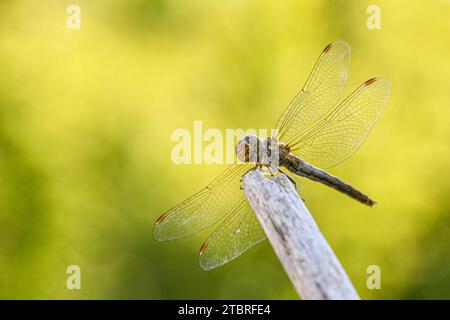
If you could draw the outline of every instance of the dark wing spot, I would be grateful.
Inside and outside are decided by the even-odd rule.
[[[377,78],[372,78],[368,80],[363,83],[367,86],[377,81]]]
[[[202,255],[206,249],[208,245],[209,241],[209,238],[202,246],[199,252],[199,255]]]
[[[164,214],[162,215],[156,220],[154,224],[157,225],[161,223],[163,221],[164,221],[167,216],[165,215],[167,214]]]
[[[333,44],[334,43],[332,43],[328,44],[324,49],[323,52],[326,53],[332,48]]]

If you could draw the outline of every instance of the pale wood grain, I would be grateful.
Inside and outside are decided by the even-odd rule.
[[[244,175],[244,191],[262,226],[267,236],[299,295],[304,299],[359,299],[359,296],[338,259],[322,234],[310,213],[291,182],[285,175],[281,174],[271,178],[265,177],[258,169]]]

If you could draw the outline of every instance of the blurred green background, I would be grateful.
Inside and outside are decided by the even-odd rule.
[[[352,68],[345,94],[372,76],[384,76],[392,80],[392,94],[384,114],[359,152],[331,172],[373,196],[380,204],[370,209],[324,186],[305,182],[302,195],[363,299],[450,298],[450,147],[450,55],[450,1],[261,1],[141,0],[63,1],[1,0],[0,9],[0,298],[118,298],[219,298],[288,299],[298,297],[267,241],[225,266],[207,273],[198,267],[197,252],[209,232],[171,243],[158,243],[152,239],[152,223],[159,215],[208,183],[225,165],[174,165],[171,161],[171,133],[178,128],[192,129],[194,120],[203,120],[203,128],[271,128],[286,105],[300,88],[325,44],[341,38],[352,45]],[[81,290],[66,289],[66,267],[72,263],[81,266]],[[379,264],[382,274],[380,291],[366,288],[367,266]],[[381,8],[381,30],[369,30],[366,26],[368,5],[375,3]],[[73,3],[81,7],[81,30],[68,30],[66,8]]]

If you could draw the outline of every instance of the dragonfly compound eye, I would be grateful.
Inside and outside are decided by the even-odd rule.
[[[248,135],[243,139],[239,140],[236,146],[236,153],[239,160],[243,162],[258,163],[261,161],[263,154],[263,145],[261,141],[258,137],[252,135]]]

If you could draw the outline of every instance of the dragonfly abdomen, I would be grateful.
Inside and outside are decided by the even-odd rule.
[[[325,171],[315,167],[312,165],[302,160],[293,154],[289,154],[286,160],[283,164],[288,170],[298,175],[323,184],[333,188],[360,202],[369,206],[373,206],[376,202],[371,199],[366,195],[349,184],[330,174]]]

